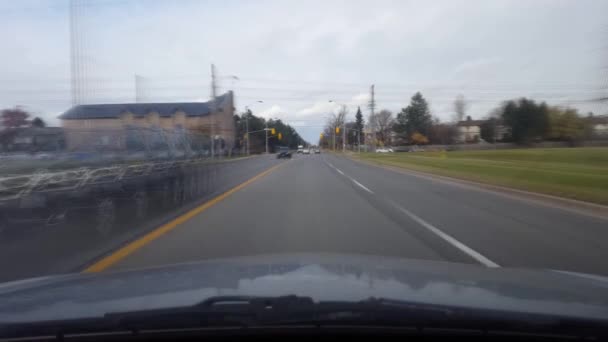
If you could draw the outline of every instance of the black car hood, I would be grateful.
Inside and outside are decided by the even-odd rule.
[[[192,305],[213,296],[237,295],[258,296],[279,296],[292,294],[311,297],[316,301],[358,301],[373,297],[466,307],[546,314],[557,314],[580,318],[608,319],[608,278],[599,276],[557,271],[498,268],[487,268],[475,265],[357,255],[311,254],[288,254],[233,258],[144,269],[93,274],[75,274],[38,278],[0,284],[0,322],[23,322],[103,316],[104,313]]]

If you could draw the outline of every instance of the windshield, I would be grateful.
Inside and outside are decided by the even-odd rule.
[[[133,284],[156,283],[139,301],[124,292],[122,310],[169,306],[175,298],[154,299],[161,292],[198,291],[193,304],[226,291],[232,295],[305,296],[315,298],[330,280],[337,299],[364,300],[368,297],[465,305],[449,299],[451,283],[483,294],[484,308],[530,312],[535,304],[544,314],[563,311],[559,300],[577,302],[581,316],[589,307],[596,317],[606,318],[607,299],[599,289],[608,275],[608,4],[603,1],[308,1],[27,0],[1,3],[0,110],[0,283],[65,274],[90,277],[91,281],[45,298],[64,302],[108,299],[115,280]],[[176,285],[163,266],[202,264],[195,283],[182,270]],[[19,287],[0,284],[0,300],[17,307],[28,304],[9,292]],[[108,293],[92,281],[107,275]],[[293,280],[281,288],[272,274]],[[404,284],[403,267],[416,276]],[[114,273],[157,268],[158,272]],[[193,298],[183,297],[173,304],[184,305]],[[112,307],[96,303],[97,313]]]

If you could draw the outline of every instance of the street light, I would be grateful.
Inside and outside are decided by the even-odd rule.
[[[262,100],[258,100],[244,107],[247,111],[246,120],[246,134],[247,146],[246,144],[247,155],[251,154],[250,153],[249,142],[249,128],[248,123],[249,111],[249,107],[254,104],[259,103],[263,103],[263,101]]]

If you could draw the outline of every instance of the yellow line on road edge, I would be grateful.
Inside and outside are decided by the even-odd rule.
[[[187,221],[240,190],[275,170],[284,163],[281,163],[270,168],[242,183],[222,194],[210,200],[163,225],[146,234],[138,239],[122,247],[116,251],[91,265],[82,271],[82,273],[91,273],[100,272],[104,270],[128,256],[139,249],[172,230],[176,228],[181,224]]]

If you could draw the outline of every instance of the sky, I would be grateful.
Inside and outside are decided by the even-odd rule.
[[[377,110],[388,109],[396,115],[418,90],[428,99],[432,113],[442,121],[454,120],[453,100],[461,93],[467,101],[467,114],[482,119],[503,101],[526,96],[553,105],[574,107],[583,113],[608,114],[608,105],[590,100],[606,96],[608,87],[608,1],[595,0],[427,1],[343,1],[337,0],[311,1],[104,0],[42,0],[0,2],[0,39],[3,45],[0,62],[0,108],[22,106],[54,125],[58,125],[57,116],[71,107],[71,58],[70,11],[73,7],[81,78],[81,101],[85,103],[134,102],[137,93],[143,102],[207,101],[211,94],[210,64],[216,65],[219,93],[234,90],[238,112],[249,106],[256,115],[281,119],[294,126],[307,141],[316,142],[327,116],[345,104],[351,120],[359,106],[367,119],[370,88],[374,83]],[[139,75],[138,92],[134,75]]]

